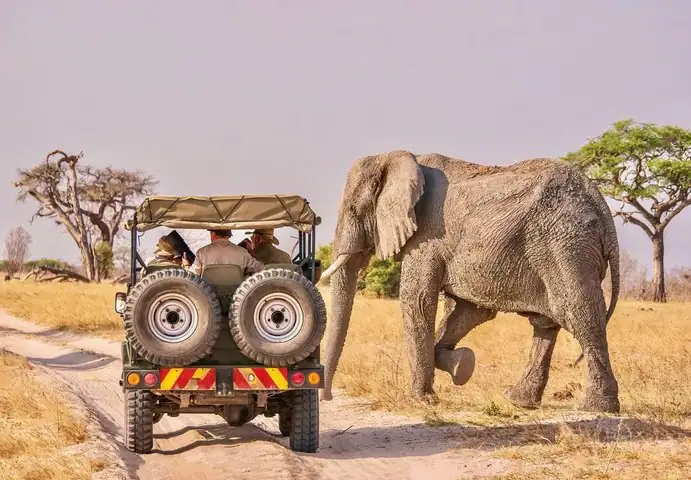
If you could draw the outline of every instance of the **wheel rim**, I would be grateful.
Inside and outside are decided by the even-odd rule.
[[[182,295],[177,293],[169,293],[160,297],[153,303],[148,312],[148,322],[150,330],[157,339],[167,343],[178,343],[186,340],[194,334],[198,326],[199,320],[198,312],[195,306],[189,299]]]
[[[304,315],[302,309],[297,301],[292,297],[283,293],[271,293],[264,297],[256,306],[254,312],[254,323],[258,333],[264,339],[272,343],[280,343],[289,341],[296,337],[302,329],[304,321]]]

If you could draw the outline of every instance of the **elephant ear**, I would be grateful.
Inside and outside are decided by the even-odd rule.
[[[415,206],[423,194],[425,181],[422,171],[414,155],[408,152],[392,152],[384,162],[382,176],[375,208],[376,222],[376,228],[375,245],[377,257],[381,260],[391,257],[399,252],[417,229],[417,221],[415,213]]]

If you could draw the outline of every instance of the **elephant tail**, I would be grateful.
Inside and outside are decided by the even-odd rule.
[[[611,225],[611,228],[608,224],[608,230],[612,230],[607,235],[607,244],[606,257],[609,264],[611,280],[611,295],[607,313],[606,316],[606,324],[608,323],[614,312],[618,299],[620,291],[620,262],[619,245],[613,220],[610,216],[607,223]]]

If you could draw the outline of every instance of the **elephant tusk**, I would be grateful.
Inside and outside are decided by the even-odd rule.
[[[320,280],[324,280],[329,278],[346,263],[352,254],[341,254],[331,266],[326,270],[322,274]]]

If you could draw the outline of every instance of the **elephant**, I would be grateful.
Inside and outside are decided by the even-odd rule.
[[[562,160],[543,158],[525,160],[506,166],[485,166],[435,153],[418,155],[401,149],[359,158],[347,173],[335,227],[332,264],[321,276],[331,282],[331,323],[325,345],[323,402],[331,400],[333,379],[345,341],[355,294],[357,275],[374,253],[379,259],[393,258],[401,262],[400,302],[411,373],[411,395],[417,400],[433,404],[439,400],[433,389],[435,368],[448,373],[457,386],[470,380],[475,368],[475,353],[467,347],[455,347],[473,328],[496,317],[498,312],[512,312],[528,318],[533,328],[532,346],[527,365],[518,382],[503,393],[515,405],[531,409],[540,406],[558,333],[563,328],[577,339],[587,361],[587,387],[582,409],[603,412],[619,412],[618,385],[611,365],[605,328],[616,306],[619,290],[619,243],[611,212],[595,184],[576,167]],[[612,291],[608,309],[601,284],[610,266]],[[440,295],[444,298],[444,316],[435,335],[435,321]]]

